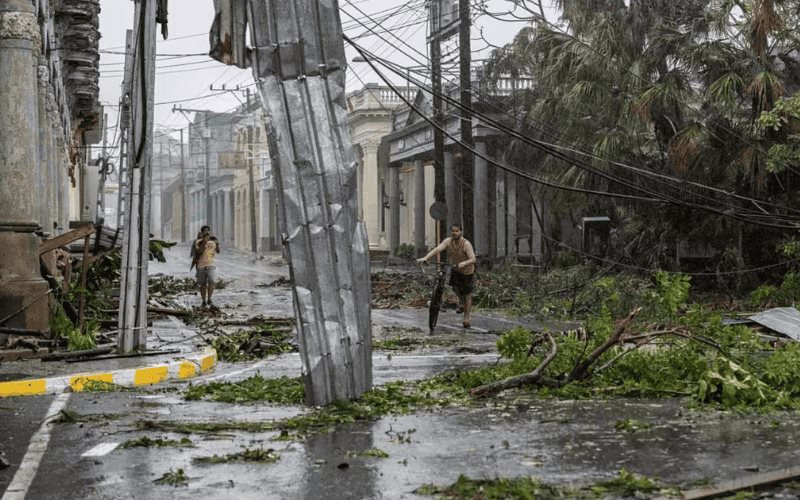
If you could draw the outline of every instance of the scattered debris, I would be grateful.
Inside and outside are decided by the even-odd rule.
[[[386,452],[380,449],[376,448],[372,448],[364,451],[352,451],[350,450],[346,452],[346,456],[351,457],[361,457],[384,458],[389,458],[390,455]]]
[[[793,307],[781,307],[770,309],[748,317],[750,320],[769,329],[774,332],[796,341],[800,341],[800,311]]]
[[[431,289],[420,275],[415,273],[374,273],[371,275],[372,293],[371,307],[378,309],[391,309],[405,306],[412,307],[426,307]]]
[[[140,447],[152,448],[169,447],[194,447],[193,443],[189,438],[183,437],[179,441],[159,438],[152,439],[147,436],[129,440],[123,443],[120,447],[124,449]]]
[[[632,419],[622,419],[617,421],[615,425],[615,429],[619,431],[633,432],[637,432],[642,430],[646,430],[652,428],[652,425],[647,423]]]
[[[294,341],[292,329],[263,327],[253,330],[240,330],[232,334],[226,334],[216,337],[211,343],[216,350],[219,360],[227,362],[237,362],[255,359],[290,352],[297,352],[297,346]]]
[[[532,477],[506,478],[499,478],[487,480],[477,480],[460,475],[457,481],[450,486],[442,487],[431,484],[422,485],[413,492],[418,495],[438,496],[444,498],[593,498],[622,497],[649,498],[654,493],[673,494],[675,490],[661,487],[654,480],[633,474],[623,468],[615,479],[601,481],[594,484],[578,488],[567,486],[548,485]]]
[[[236,382],[214,382],[207,384],[190,386],[185,395],[186,400],[197,400],[208,398],[214,401],[230,403],[240,403],[260,401],[290,405],[301,405],[304,399],[304,390],[302,381],[298,378],[282,377],[275,379],[265,379],[260,375],[256,375],[242,381]]]
[[[261,283],[256,285],[257,288],[266,288],[283,287],[287,287],[291,285],[291,281],[287,278],[282,276],[277,279],[269,283]]]
[[[162,484],[169,485],[175,487],[188,485],[189,479],[190,479],[182,468],[179,468],[176,472],[171,469],[167,472],[163,474],[161,478],[155,480],[154,483],[158,484]]]
[[[274,449],[271,448],[267,449],[247,449],[241,452],[232,454],[228,454],[221,456],[217,455],[200,457],[193,458],[193,462],[207,464],[215,464],[237,462],[274,463],[281,459],[280,455],[276,453]]]

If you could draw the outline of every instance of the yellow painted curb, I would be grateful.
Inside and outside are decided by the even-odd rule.
[[[29,395],[37,395],[46,393],[46,379],[36,379],[32,380],[28,380],[7,382],[0,383],[0,397],[5,397]]]
[[[120,387],[134,387],[157,384],[169,380],[185,380],[207,372],[215,367],[218,360],[216,350],[207,347],[203,352],[180,359],[139,368],[134,368],[107,372],[81,373],[56,377],[24,380],[5,382],[0,382],[0,398],[19,396],[50,394],[72,391],[76,392],[106,390],[115,386]]]

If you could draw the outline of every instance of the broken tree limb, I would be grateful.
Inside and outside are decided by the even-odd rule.
[[[193,311],[189,310],[181,309],[171,309],[151,306],[147,308],[147,313],[152,313],[170,315],[180,317],[189,317],[193,315]]]
[[[590,369],[593,363],[604,353],[615,344],[619,343],[620,338],[625,332],[630,325],[641,310],[641,307],[637,307],[624,319],[618,324],[613,333],[606,341],[595,349],[588,357],[578,364],[572,374],[568,377],[568,381],[572,381],[585,379],[591,373]]]
[[[510,377],[502,380],[474,388],[470,393],[472,396],[477,398],[490,396],[505,390],[533,383],[539,381],[543,372],[556,356],[558,350],[556,342],[549,333],[544,333],[545,338],[550,342],[551,348],[548,354],[536,368],[532,372],[514,377]]]

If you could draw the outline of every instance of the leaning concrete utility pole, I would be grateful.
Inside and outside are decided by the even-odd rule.
[[[211,56],[229,64],[248,66],[244,27],[249,19],[253,69],[264,111],[270,142],[278,151],[270,151],[277,161],[273,164],[281,213],[284,251],[289,263],[307,403],[315,405],[356,398],[372,386],[370,284],[367,235],[364,224],[357,220],[357,172],[347,120],[345,102],[345,55],[337,0],[249,0],[245,2],[217,0],[217,14],[212,33]]]
[[[133,37],[134,44],[132,76],[129,91],[130,109],[128,177],[122,249],[122,261],[120,291],[118,351],[125,353],[145,350],[147,330],[148,272],[150,216],[150,195],[152,176],[152,149],[154,114],[154,96],[156,40],[156,0],[136,0]]]

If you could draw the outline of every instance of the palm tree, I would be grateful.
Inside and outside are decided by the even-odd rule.
[[[512,120],[528,137],[548,140],[581,152],[574,155],[587,162],[567,162],[531,149],[526,141],[514,141],[505,151],[534,159],[538,173],[576,187],[642,194],[658,191],[680,204],[620,203],[567,193],[542,193],[556,209],[607,210],[632,229],[651,228],[649,237],[638,237],[639,250],[657,248],[658,252],[638,252],[629,245],[628,254],[649,256],[639,264],[662,265],[678,239],[697,238],[723,247],[732,245],[739,230],[762,231],[743,224],[754,216],[751,210],[720,191],[728,191],[797,206],[775,168],[769,170],[767,153],[776,141],[785,142],[789,134],[766,130],[758,122],[759,114],[772,110],[800,73],[796,33],[786,25],[796,26],[800,2],[771,0],[558,0],[562,20],[556,26],[539,18],[520,32],[512,42],[494,53],[488,74],[498,76],[518,72],[534,75],[538,86],[525,97],[524,125]],[[642,171],[682,179],[682,185],[644,176]],[[690,181],[715,186],[720,192],[694,187]],[[634,172],[617,164],[623,163],[644,169]],[[706,205],[713,211],[698,211],[696,205]],[[783,177],[797,175],[784,168]]]

